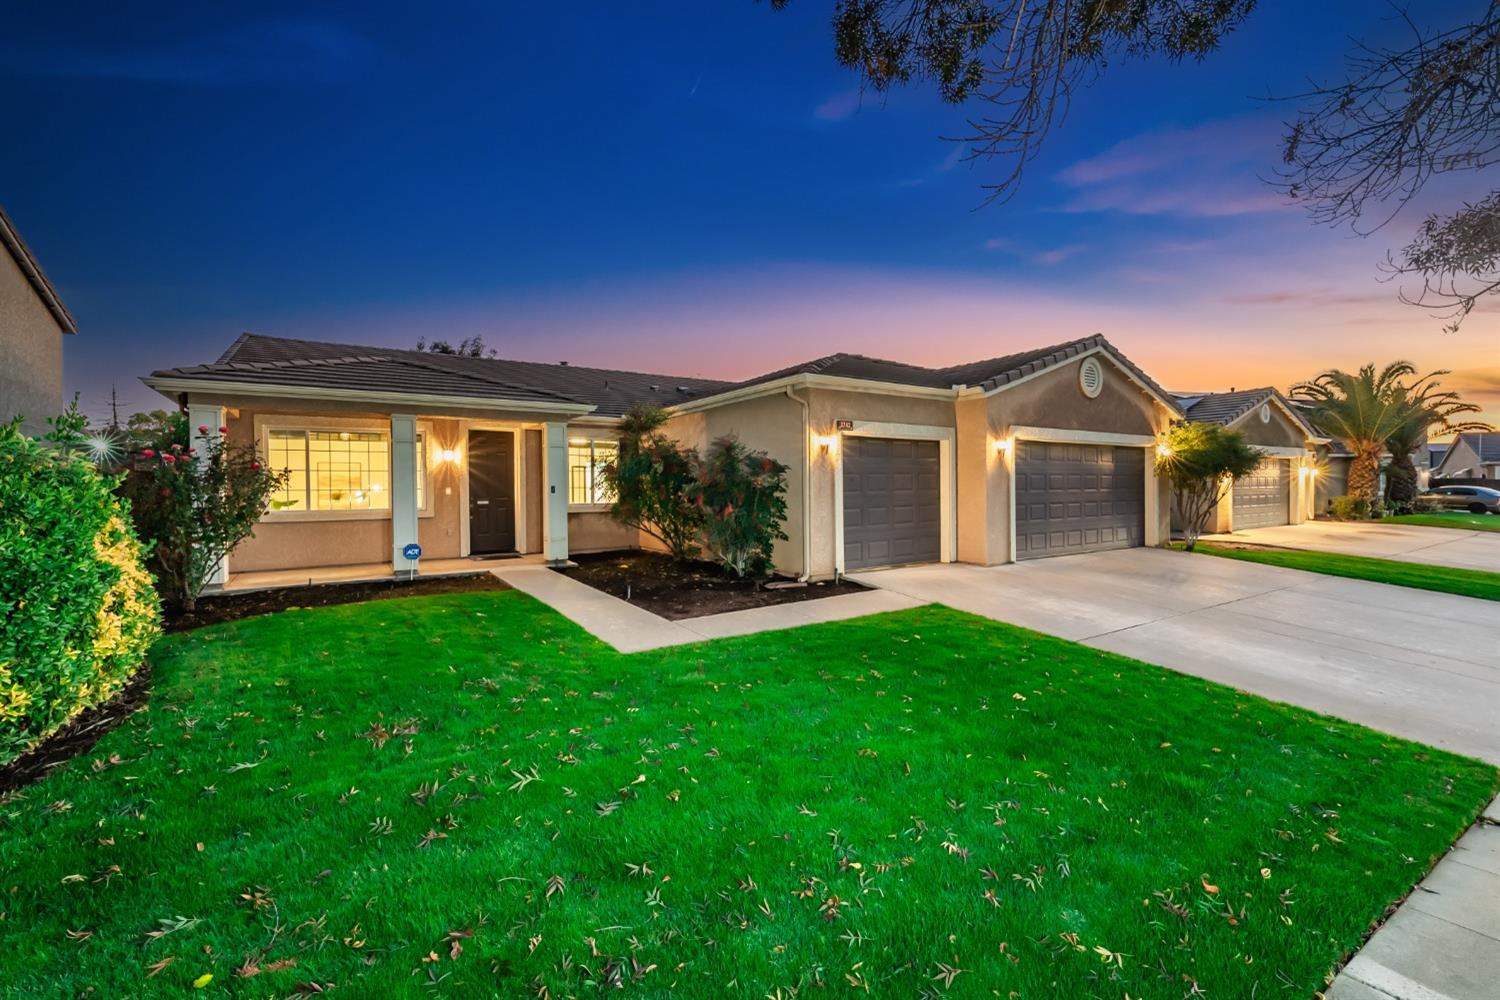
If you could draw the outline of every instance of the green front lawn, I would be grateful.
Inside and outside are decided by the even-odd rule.
[[[1476,570],[1413,563],[1387,559],[1275,547],[1240,547],[1200,541],[1195,551],[1217,556],[1325,574],[1491,600],[1500,600],[1500,574]],[[1182,543],[1173,543],[1174,548],[1183,548]]]
[[[1500,531],[1500,517],[1489,514],[1475,514],[1467,512],[1432,512],[1384,517],[1377,523],[1388,523],[1485,531]]]
[[[620,981],[629,995],[736,996],[846,995],[1076,997],[1252,997],[1309,996],[1465,828],[1500,785],[1495,768],[1145,664],[938,607],[646,654],[619,656],[523,594],[503,591],[287,612],[169,637],[158,649],[153,703],[88,754],[0,807],[0,982],[14,995],[183,996],[197,980],[206,995],[275,995],[337,987],[344,996],[591,996]]]

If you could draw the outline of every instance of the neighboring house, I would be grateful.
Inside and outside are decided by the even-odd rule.
[[[426,559],[521,551],[564,561],[573,553],[651,544],[613,521],[596,472],[614,456],[619,417],[637,401],[668,409],[667,433],[697,448],[728,432],[789,465],[786,534],[774,553],[778,571],[817,578],[884,564],[958,560],[980,564],[1159,543],[1168,536],[1166,491],[1152,464],[1157,436],[1184,414],[1174,399],[1100,336],[940,370],[840,353],[738,383],[244,335],[212,364],[158,371],[143,381],[186,408],[193,427],[227,427],[230,440],[254,445],[273,467],[292,470],[290,480],[250,539],[229,559],[229,572],[376,563],[409,570],[401,549],[418,541]]]
[[[0,208],[0,421],[8,421],[21,414],[23,429],[34,435],[47,429],[47,420],[63,410],[62,335],[76,333],[75,323],[49,280],[5,212]]]
[[[1440,462],[1432,471],[1432,478],[1474,478],[1492,480],[1500,479],[1500,432],[1465,432],[1457,435]]]
[[[1318,512],[1318,481],[1324,473],[1323,453],[1332,442],[1320,435],[1287,398],[1271,387],[1217,393],[1175,394],[1188,420],[1220,424],[1242,433],[1247,441],[1267,454],[1256,472],[1237,480],[1210,520],[1207,531],[1222,532],[1301,523]]]
[[[1448,451],[1450,446],[1447,444],[1432,444],[1430,443],[1427,450],[1428,454],[1428,460],[1423,468],[1427,470],[1434,470],[1440,466]]]

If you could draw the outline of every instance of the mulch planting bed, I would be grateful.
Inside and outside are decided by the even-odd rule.
[[[557,570],[577,580],[671,620],[863,592],[869,589],[846,580],[808,583],[804,586],[780,588],[737,578],[716,564],[700,561],[677,563],[664,554],[629,551],[572,556],[578,567]]]
[[[419,578],[410,581],[391,579],[342,583],[317,584],[249,592],[208,595],[200,598],[194,612],[169,615],[164,622],[164,631],[170,633],[296,608],[331,606],[389,598],[510,589],[508,585],[489,572],[468,575]]]
[[[81,713],[70,723],[36,748],[0,768],[0,796],[44,778],[53,767],[74,757],[86,753],[105,735],[146,703],[152,671],[148,662],[140,667],[122,691],[111,700]]]

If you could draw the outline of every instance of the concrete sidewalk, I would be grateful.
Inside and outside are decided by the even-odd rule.
[[[1493,572],[1500,572],[1500,533],[1380,522],[1350,522],[1316,521],[1294,526],[1269,527],[1218,535],[1205,535],[1204,540],[1257,544]]]
[[[1341,971],[1325,996],[1330,1000],[1491,1000],[1500,994],[1500,824],[1500,798],[1491,803],[1481,821],[1469,830],[1391,917]]]
[[[621,652],[631,653],[713,639],[778,630],[916,607],[926,602],[882,589],[672,621],[540,565],[511,565],[492,568],[492,572],[503,581],[543,602]]]

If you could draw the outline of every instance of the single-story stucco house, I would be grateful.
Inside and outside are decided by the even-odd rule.
[[[21,415],[23,431],[36,435],[47,430],[47,420],[63,410],[63,336],[76,333],[75,323],[56,290],[4,210],[0,208],[0,423]]]
[[[1292,402],[1272,386],[1218,393],[1177,393],[1176,398],[1188,420],[1221,424],[1242,434],[1248,442],[1265,453],[1265,459],[1253,474],[1238,479],[1224,498],[1206,528],[1210,532],[1225,532],[1300,523],[1315,513],[1326,511],[1330,488],[1343,489],[1338,475],[1330,475],[1330,466],[1339,471],[1330,440],[1318,432]]]
[[[951,367],[930,368],[842,353],[737,382],[243,335],[211,364],[156,371],[144,381],[188,410],[191,424],[254,446],[274,468],[291,470],[291,479],[255,532],[229,559],[228,573],[383,563],[409,571],[403,547],[419,542],[424,560],[518,551],[560,561],[582,552],[652,545],[650,540],[611,521],[595,472],[613,458],[619,418],[635,403],[659,404],[670,414],[667,433],[696,448],[728,433],[789,465],[786,534],[774,553],[778,571],[814,579],[876,566],[936,560],[987,564],[1164,542],[1170,533],[1168,492],[1153,472],[1158,436],[1189,410],[1101,336]],[[1301,521],[1311,510],[1311,431],[1273,393],[1268,421],[1251,400],[1244,416],[1214,409],[1267,442],[1281,466],[1243,510],[1283,503],[1287,521]]]
[[[1492,480],[1500,480],[1500,432],[1465,432],[1457,435],[1442,457],[1441,461],[1432,471],[1432,478],[1468,478]]]

